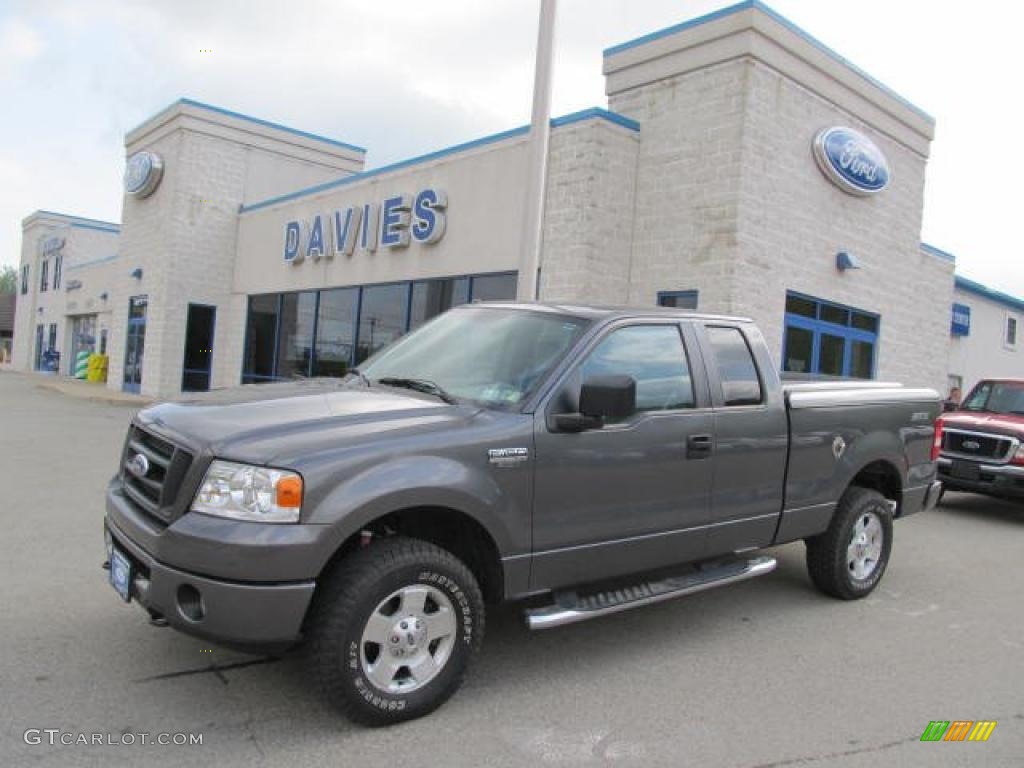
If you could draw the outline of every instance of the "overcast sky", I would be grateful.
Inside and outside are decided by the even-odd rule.
[[[287,0],[123,2],[112,0],[3,0],[0,8],[0,208],[0,263],[18,263],[21,219],[38,208],[115,221],[120,218],[124,133],[182,95],[367,147],[369,168],[529,122],[537,0]],[[1010,293],[1024,297],[1024,250],[1021,246],[1022,195],[1015,182],[1024,176],[1024,147],[1015,141],[1022,117],[1020,43],[1024,4],[999,2],[954,3],[941,0],[773,0],[772,7],[937,119],[937,134],[929,161],[922,240],[957,254],[959,273]],[[557,27],[554,114],[604,104],[601,49],[730,4],[713,0],[561,0]]]

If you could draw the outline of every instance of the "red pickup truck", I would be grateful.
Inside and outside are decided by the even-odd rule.
[[[938,472],[945,489],[980,493],[998,497],[1024,499],[1024,380],[988,379],[979,382],[956,410],[944,414],[937,423],[936,440],[940,441],[941,451],[938,460]]]

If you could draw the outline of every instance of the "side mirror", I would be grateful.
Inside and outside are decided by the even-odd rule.
[[[619,421],[635,413],[636,389],[635,381],[631,376],[597,376],[582,383],[579,401],[579,412],[554,415],[554,425],[561,432],[580,432],[603,427],[606,421]]]
[[[608,375],[587,379],[582,385],[580,397],[580,411],[583,415],[605,421],[617,421],[630,417],[636,410],[636,381],[629,375]]]
[[[958,410],[959,406],[956,402],[947,400],[943,402],[943,412],[952,412]]]

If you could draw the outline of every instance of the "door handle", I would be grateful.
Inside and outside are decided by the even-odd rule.
[[[709,457],[712,452],[712,436],[708,434],[691,435],[687,439],[687,444],[686,457],[689,459],[703,459]]]

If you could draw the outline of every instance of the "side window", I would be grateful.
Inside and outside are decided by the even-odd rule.
[[[762,390],[757,369],[747,342],[738,328],[709,326],[706,329],[721,381],[725,406],[758,404],[762,402]]]
[[[625,326],[610,333],[590,354],[581,367],[582,381],[596,376],[611,375],[630,375],[636,382],[637,411],[670,410],[695,407],[694,391],[685,351],[679,329],[675,325]]]

